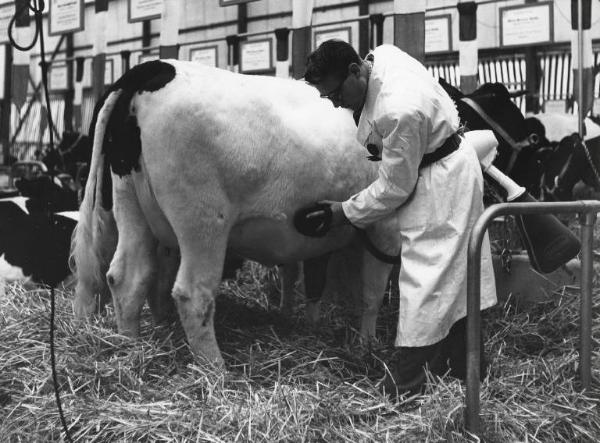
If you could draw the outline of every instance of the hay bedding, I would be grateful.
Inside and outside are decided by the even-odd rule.
[[[324,305],[324,327],[315,335],[307,334],[300,306],[292,319],[283,319],[277,314],[272,275],[263,268],[249,263],[235,282],[222,284],[217,311],[217,335],[230,371],[224,374],[196,365],[191,358],[180,327],[152,329],[149,313],[144,312],[141,340],[133,342],[118,335],[111,312],[84,325],[72,319],[69,291],[57,291],[57,361],[64,410],[75,441],[96,442],[129,441],[219,442],[242,441],[349,441],[353,442],[442,441],[470,441],[462,431],[464,386],[449,377],[430,387],[422,398],[395,405],[378,393],[375,384],[383,374],[382,360],[390,350],[383,347],[370,353],[352,344],[353,331],[344,322],[348,317],[341,307]],[[486,442],[600,441],[599,385],[600,373],[600,296],[595,292],[593,375],[596,381],[591,391],[579,394],[577,377],[578,307],[577,289],[566,288],[552,300],[528,312],[515,313],[510,306],[499,306],[486,316],[486,347],[492,362],[491,376],[482,386],[482,421]],[[62,434],[50,376],[48,336],[49,299],[47,293],[11,284],[0,295],[0,440],[12,442],[62,441]],[[393,343],[397,301],[388,299],[380,318],[378,331],[383,343]]]

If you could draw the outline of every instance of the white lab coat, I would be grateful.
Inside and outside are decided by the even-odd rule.
[[[402,246],[399,282],[400,294],[399,319],[396,346],[424,346],[437,343],[447,336],[450,328],[456,321],[466,316],[467,257],[468,240],[471,229],[483,210],[483,179],[476,153],[464,138],[458,150],[419,171],[419,165],[424,154],[435,151],[459,127],[459,118],[454,104],[442,88],[421,64],[395,46],[383,45],[373,51],[374,61],[368,84],[367,96],[359,122],[357,137],[362,144],[376,144],[380,150],[382,158],[377,181],[342,204],[345,215],[355,226],[365,227],[392,213],[396,214]],[[482,250],[481,279],[481,310],[492,306],[497,302],[489,241],[486,234]]]

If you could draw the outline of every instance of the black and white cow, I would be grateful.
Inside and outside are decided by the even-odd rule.
[[[455,102],[461,121],[467,130],[488,129],[493,131],[499,143],[497,156],[494,161],[494,165],[535,196],[539,196],[539,179],[542,173],[542,166],[540,161],[541,147],[536,127],[529,126],[520,110],[512,100],[511,95],[505,86],[500,83],[486,83],[470,94],[465,94],[441,78],[440,83]]]
[[[598,172],[600,165],[600,127],[599,122],[587,117],[584,121],[584,133],[582,138],[579,133],[578,120],[577,115],[570,114],[542,113],[528,115],[525,121],[531,131],[537,132],[540,137],[539,145],[543,153],[540,157],[542,172],[539,177],[540,189],[540,195],[543,200],[571,200],[573,196],[573,191],[576,184],[581,183],[596,192],[600,192],[600,179]]]

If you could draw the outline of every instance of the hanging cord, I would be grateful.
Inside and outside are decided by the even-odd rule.
[[[53,122],[48,89],[48,66],[46,60],[45,46],[43,32],[43,10],[45,9],[44,0],[32,0],[14,13],[16,14],[11,20],[9,24],[8,32],[11,45],[18,50],[23,51],[28,51],[32,49],[37,42],[38,38],[40,43],[40,65],[42,72],[42,81],[48,121],[50,152],[54,151]],[[55,290],[56,282],[53,281],[44,283],[49,283],[50,289],[50,298],[51,302],[49,335],[50,345],[50,354],[52,374],[55,395],[57,407],[66,439],[69,443],[73,442],[67,425],[62,406],[56,368],[54,332],[55,332]],[[27,9],[31,10],[34,14],[35,20],[35,33],[32,41],[29,45],[23,46],[19,45],[13,37],[13,26],[16,20]],[[50,203],[50,199],[46,199],[46,206],[48,218],[50,226],[54,226],[54,220]],[[53,171],[51,171],[51,177],[53,180]]]

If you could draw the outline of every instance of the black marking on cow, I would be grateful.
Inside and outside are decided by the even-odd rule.
[[[162,88],[175,77],[175,69],[171,64],[156,60],[136,66],[126,73],[113,85],[111,89],[123,91],[117,102],[108,122],[107,135],[104,141],[103,152],[107,157],[113,172],[120,176],[128,174],[133,170],[139,171],[139,157],[141,150],[140,130],[135,116],[130,115],[130,102],[134,94],[142,92],[153,92]]]
[[[154,60],[134,67],[127,72],[110,87],[96,105],[88,134],[93,138],[98,114],[106,99],[111,92],[118,90],[123,91],[116,103],[109,120],[103,143],[102,154],[106,156],[105,164],[109,165],[113,172],[120,176],[130,174],[133,170],[140,171],[139,158],[141,151],[140,131],[135,116],[130,115],[130,101],[136,93],[145,92],[153,92],[162,88],[175,77],[175,67],[159,60]],[[107,167],[104,173],[104,183],[102,197],[102,207],[109,211],[112,207],[112,184]]]

